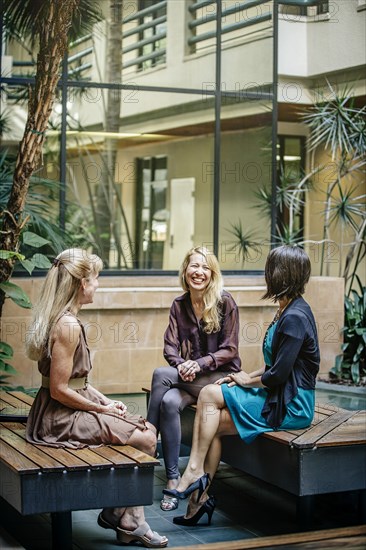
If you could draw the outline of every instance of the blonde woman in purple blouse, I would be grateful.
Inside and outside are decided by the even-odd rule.
[[[221,272],[217,258],[204,247],[195,247],[186,254],[180,270],[180,282],[185,293],[174,300],[170,310],[169,323],[164,336],[164,356],[169,365],[154,370],[147,419],[160,432],[167,479],[167,489],[176,489],[180,479],[178,464],[181,436],[180,413],[186,406],[196,403],[199,393],[204,386],[211,384],[229,373],[239,372],[242,368],[238,352],[239,318],[237,305],[231,295],[223,289],[223,282]],[[161,502],[161,510],[168,511],[176,509],[178,505],[178,498],[165,495]]]

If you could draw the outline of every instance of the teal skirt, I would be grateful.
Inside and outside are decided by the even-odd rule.
[[[261,433],[272,431],[275,429],[268,425],[265,419],[261,414],[267,395],[267,390],[263,388],[244,388],[240,386],[235,386],[229,387],[226,383],[221,386],[224,399],[239,435],[246,443],[250,443]],[[298,393],[295,397],[287,406],[287,413],[281,426],[277,430],[294,429],[302,429],[308,427],[311,423],[313,419],[315,402],[315,391],[298,388]]]

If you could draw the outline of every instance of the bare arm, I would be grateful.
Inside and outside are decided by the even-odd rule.
[[[102,398],[102,403],[95,403],[85,398],[73,389],[69,388],[68,383],[72,373],[74,354],[79,341],[81,330],[80,326],[73,316],[64,315],[57,323],[53,332],[53,338],[52,353],[50,375],[50,391],[51,397],[66,406],[75,410],[92,411],[100,413],[116,413],[118,408],[121,414],[125,412],[125,406],[121,403],[122,406],[117,406],[116,402],[110,400],[104,395],[99,393]]]
[[[249,373],[249,376],[252,378],[261,377],[265,370],[265,366],[263,366],[263,367],[253,372]]]
[[[230,373],[224,377],[215,382],[215,383],[220,385],[224,383],[227,383],[229,387],[237,385],[244,387],[265,387],[261,380],[261,376],[265,370],[265,367],[248,374],[244,370],[236,373]]]

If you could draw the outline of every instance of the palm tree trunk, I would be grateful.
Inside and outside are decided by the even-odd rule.
[[[18,153],[11,191],[7,207],[3,214],[0,242],[0,249],[8,251],[17,251],[19,247],[19,237],[25,222],[23,213],[28,191],[30,177],[42,161],[42,147],[54,100],[56,87],[59,79],[59,69],[60,63],[67,49],[68,39],[68,31],[70,27],[73,14],[81,0],[47,0],[47,7],[39,33],[39,41],[40,47],[37,59],[37,68],[35,82],[35,87],[30,94],[28,106],[28,116],[23,137],[20,143]],[[9,280],[13,270],[14,263],[10,260],[0,260],[0,283]],[[0,317],[2,310],[4,296],[0,296]]]
[[[105,149],[102,168],[101,180],[98,186],[97,197],[98,229],[102,248],[99,253],[108,266],[109,263],[111,236],[116,235],[115,226],[114,199],[115,193],[114,177],[116,162],[116,152],[118,141],[112,138],[106,138],[105,143]],[[108,34],[107,49],[108,54],[107,65],[107,81],[119,85],[122,81],[122,6],[123,0],[110,0]],[[115,89],[107,91],[107,103],[104,128],[106,132],[115,133],[119,132],[121,101],[121,90]],[[119,264],[120,260],[116,262]]]

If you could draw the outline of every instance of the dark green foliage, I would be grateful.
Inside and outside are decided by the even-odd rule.
[[[45,11],[48,9],[46,0],[22,0],[21,3],[17,0],[4,0],[4,26],[10,37],[17,40],[22,37],[26,37],[34,42],[37,37],[44,18]],[[101,3],[95,0],[81,0],[79,5],[76,10],[69,33],[69,40],[72,41],[89,32],[91,32],[93,25],[102,19],[101,8]]]
[[[332,379],[341,379],[346,380],[358,385],[366,383],[366,287],[361,285],[361,281],[357,278],[360,288],[360,295],[353,289],[349,297],[345,297],[345,325],[343,329],[344,337],[344,342],[342,346],[343,353],[337,356],[335,366],[331,369],[330,374]]]
[[[16,374],[16,370],[8,362],[13,356],[13,350],[10,345],[4,342],[0,342],[0,387],[3,388],[6,383],[8,376]]]
[[[31,274],[35,267],[47,269],[51,266],[48,258],[52,258],[65,248],[70,240],[64,231],[59,228],[58,219],[58,197],[60,185],[57,181],[36,177],[31,177],[24,214],[28,219],[25,229],[21,234],[19,252],[23,257],[16,258],[25,270]],[[12,185],[12,175],[14,168],[14,159],[4,150],[0,157],[0,213],[6,209]]]

